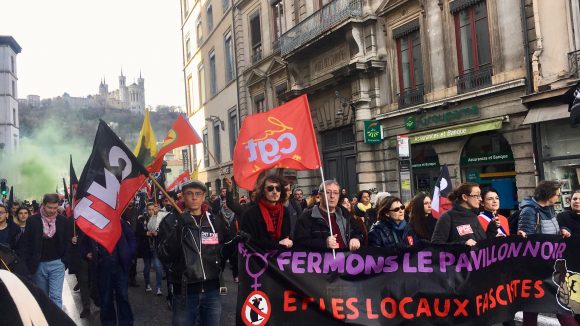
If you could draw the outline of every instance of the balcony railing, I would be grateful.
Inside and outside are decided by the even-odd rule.
[[[422,104],[424,101],[424,87],[425,86],[421,85],[414,88],[406,89],[402,93],[398,94],[398,102],[399,108],[403,108],[412,106],[418,104]]]
[[[257,45],[259,46],[255,46],[252,50],[252,63],[255,63],[261,60],[262,58],[262,49],[261,45]]]
[[[569,68],[570,73],[577,77],[580,77],[580,50],[579,50],[572,52],[568,53],[568,60]]]
[[[280,37],[279,37],[275,39],[272,44],[272,51],[275,52],[280,50]]]
[[[322,7],[322,8],[299,23],[294,27],[281,36],[281,54],[286,55],[296,49],[343,22],[352,17],[358,17],[362,16],[362,0],[334,0]]]
[[[466,71],[463,75],[456,77],[457,93],[460,94],[470,91],[478,89],[483,88],[492,84],[492,65],[483,66],[476,70]]]

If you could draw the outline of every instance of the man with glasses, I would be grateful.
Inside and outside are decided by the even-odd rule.
[[[224,245],[229,239],[223,220],[202,208],[208,188],[201,182],[196,179],[182,185],[182,192],[186,210],[182,215],[171,214],[164,218],[159,227],[159,238],[158,255],[162,262],[171,266],[169,281],[173,281],[173,325],[196,325],[198,318],[202,326],[213,325],[220,325],[221,307],[220,293],[221,265],[222,255],[225,250]]]
[[[264,249],[288,248],[292,247],[293,242],[290,238],[291,227],[288,209],[283,204],[286,199],[287,194],[284,190],[285,182],[281,177],[274,175],[266,177],[258,186],[257,194],[256,198],[257,204],[250,207],[244,214],[241,219],[240,229],[250,235],[250,242]]]
[[[359,225],[346,209],[338,205],[340,194],[340,186],[335,180],[328,180],[319,186],[319,192],[320,202],[309,209],[305,210],[297,222],[294,239],[296,245],[312,249],[330,248],[331,249],[347,249],[351,251],[359,249],[364,239],[363,233]],[[330,214],[331,226],[328,223]],[[324,188],[327,190],[325,195]],[[332,233],[329,232],[332,227]]]

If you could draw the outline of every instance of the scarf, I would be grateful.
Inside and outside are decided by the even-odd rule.
[[[497,216],[501,217],[500,218],[500,224],[501,224],[498,228],[498,233],[500,233],[504,235],[505,236],[509,236],[509,226],[506,227],[504,224],[504,219],[502,215],[496,214],[495,215],[491,212],[486,210],[483,210],[478,216],[480,223],[484,229],[486,231],[488,227],[489,223],[496,223],[492,220]]]
[[[271,235],[273,239],[277,241],[280,240],[282,228],[284,211],[284,206],[279,203],[273,205],[269,203],[264,199],[261,199],[258,203],[259,208],[267,228],[267,232]]]
[[[56,224],[57,212],[53,215],[48,216],[43,205],[42,204],[39,210],[41,217],[41,218],[43,225],[43,236],[46,238],[52,238],[56,232]]]
[[[357,203],[357,207],[361,212],[365,212],[372,207],[372,204],[370,203],[366,205],[365,206],[362,202],[358,202],[360,203]]]

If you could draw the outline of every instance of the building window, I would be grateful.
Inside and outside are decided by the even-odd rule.
[[[398,96],[399,108],[410,106],[416,104],[423,103],[423,78],[422,67],[421,48],[420,31],[416,30],[397,39],[396,42],[398,57],[398,75],[400,92]]]
[[[203,41],[203,32],[202,27],[201,16],[197,18],[196,24],[196,28],[197,46],[200,47]]]
[[[209,155],[208,148],[208,131],[206,127],[202,132],[203,147],[204,155],[204,165],[207,169],[210,165]]]
[[[230,152],[230,156],[233,161],[233,156],[235,145],[237,140],[238,128],[238,121],[236,107],[233,108],[229,110],[228,116],[229,138]]]
[[[186,96],[187,104],[186,109],[187,107],[188,116],[192,114],[194,112],[194,108],[193,95],[194,95],[193,90],[193,78],[190,74],[187,78],[187,92]]]
[[[213,29],[213,11],[211,3],[210,5],[208,5],[206,9],[206,13],[207,25],[208,33],[212,31]]]
[[[280,98],[287,90],[287,83],[285,82],[282,84],[276,85],[274,88],[275,93],[276,95],[276,99],[277,105],[280,105],[284,103],[284,101],[280,100]]]
[[[252,63],[259,61],[262,57],[261,28],[260,23],[260,16],[258,11],[250,17],[250,32],[252,52]]]
[[[455,29],[459,76],[457,81],[458,93],[468,90],[490,85],[492,72],[491,67],[491,60],[486,2],[482,1],[472,6],[457,12],[454,17],[455,21]]]
[[[285,32],[286,28],[284,12],[284,7],[283,0],[277,0],[272,3],[273,23],[275,40],[278,41],[283,33]]]
[[[14,75],[15,71],[15,57],[13,56],[11,56],[11,71]]]
[[[225,13],[229,7],[230,5],[230,1],[232,0],[222,0],[222,4],[223,12]]]
[[[15,81],[13,81],[11,82],[12,90],[12,95],[15,99],[17,97],[16,90],[16,85]]]
[[[210,95],[212,96],[216,95],[217,91],[217,74],[216,69],[215,52],[216,51],[212,50],[209,55],[210,75]]]
[[[186,62],[190,60],[191,58],[191,41],[189,36],[188,36],[185,43],[186,51]]]
[[[215,121],[213,122],[214,146],[214,155],[217,162],[221,162],[221,152],[220,131],[220,125],[221,127],[220,121]]]
[[[205,102],[205,86],[204,71],[204,67],[202,62],[198,67],[198,88],[200,103],[199,102],[200,106],[204,104]]]
[[[14,107],[12,111],[13,115],[13,125],[16,126],[17,126],[17,120],[16,122],[17,117],[16,110]]]
[[[225,37],[224,40],[225,63],[226,81],[230,81],[234,79],[234,76],[233,47],[231,35],[231,32],[228,32]]]
[[[265,111],[265,99],[264,94],[261,94],[254,97],[254,108],[256,113],[266,112]]]

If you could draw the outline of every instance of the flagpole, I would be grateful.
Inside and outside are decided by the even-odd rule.
[[[326,188],[324,174],[322,166],[320,166],[320,170],[322,178],[323,192],[324,192],[326,207],[327,216],[329,225],[330,233],[331,237],[333,235],[332,228],[331,219],[329,209],[328,200],[328,196],[326,192]],[[333,249],[333,256],[335,260],[336,258],[336,252],[334,248]]]
[[[73,214],[72,219],[73,217],[73,237],[76,237],[76,221],[74,217],[74,207],[75,207],[74,203],[75,195],[75,191],[74,186],[71,185],[70,189],[71,195],[71,206]]]
[[[153,181],[154,185],[160,189],[165,196],[167,198],[168,198],[171,203],[174,207],[181,215],[183,212],[176,203],[173,199],[157,181],[153,175],[154,174],[149,174],[149,179]]]

